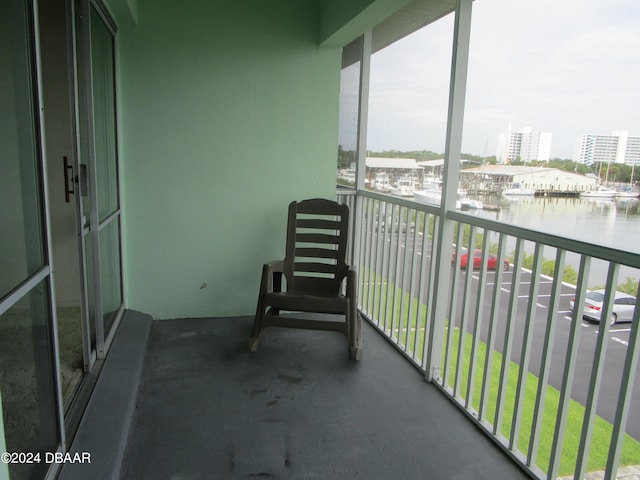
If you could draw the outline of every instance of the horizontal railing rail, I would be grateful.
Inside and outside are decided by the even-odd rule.
[[[620,464],[640,464],[640,427],[628,433],[628,417],[640,408],[640,389],[635,380],[639,354],[638,337],[640,310],[632,305],[622,307],[614,303],[621,269],[639,278],[640,255],[452,211],[442,218],[438,207],[368,191],[360,191],[356,194],[338,194],[339,201],[348,202],[353,212],[353,258],[359,269],[359,307],[362,314],[413,364],[425,372],[430,354],[435,374],[431,380],[535,478],[556,478],[564,474],[581,478],[594,469],[603,471],[605,478],[614,478]],[[437,234],[444,222],[453,222],[451,271],[436,279]],[[601,304],[592,308],[591,289],[597,287],[604,291]],[[609,323],[628,314],[630,322],[624,329]],[[585,311],[597,321],[592,323],[582,320]],[[447,312],[446,318],[435,318],[434,311]],[[435,309],[436,302],[445,302],[445,309]],[[629,298],[638,297],[637,290]]]
[[[640,268],[640,255],[630,252],[586,242],[577,239],[573,239],[509,224],[499,222],[494,220],[486,219],[452,211],[447,212],[447,218],[452,220],[477,226],[477,227],[499,232],[516,237],[524,238],[531,241],[560,248],[577,253],[588,255],[592,257],[615,262],[627,266],[635,268]]]

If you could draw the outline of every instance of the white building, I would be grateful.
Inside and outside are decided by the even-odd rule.
[[[640,137],[630,137],[627,131],[615,131],[610,135],[584,134],[581,136],[576,157],[577,161],[588,165],[595,162],[610,163],[640,164]]]
[[[510,129],[499,137],[497,157],[499,163],[503,164],[507,164],[517,160],[528,162],[536,160],[548,161],[550,158],[550,154],[552,134],[550,132],[534,131],[530,126],[513,131]]]
[[[527,189],[534,189],[539,192],[576,193],[593,189],[596,185],[597,178],[546,167],[517,166],[503,165],[486,165],[479,167],[460,171],[460,177],[463,188],[485,190],[499,191],[516,183]]]

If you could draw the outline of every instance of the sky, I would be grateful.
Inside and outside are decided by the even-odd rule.
[[[513,130],[525,127],[552,133],[551,158],[574,158],[577,137],[585,133],[608,134],[618,130],[627,130],[630,136],[640,136],[640,0],[474,0],[462,152],[483,156],[496,155],[499,134],[507,131],[510,123]],[[371,62],[370,99],[367,149],[375,151],[390,150],[421,150],[444,151],[454,15],[449,15],[373,55]]]

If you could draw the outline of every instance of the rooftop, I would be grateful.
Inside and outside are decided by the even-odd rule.
[[[556,170],[556,169],[548,167],[536,167],[520,165],[485,165],[474,168],[466,169],[465,168],[464,173],[470,173],[474,172],[479,173],[484,173],[492,175],[511,175],[532,174]]]
[[[370,168],[382,168],[405,169],[417,169],[421,167],[418,164],[415,159],[409,158],[394,158],[372,157],[366,157],[366,166]]]

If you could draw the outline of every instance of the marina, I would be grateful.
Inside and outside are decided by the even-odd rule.
[[[456,198],[455,210],[546,233],[633,253],[640,253],[640,193],[631,183],[608,185],[596,176],[579,175],[550,168],[501,165],[485,165],[481,167],[461,170]],[[418,162],[414,159],[398,158],[368,158],[365,182],[366,189],[427,205],[440,206],[442,199],[441,161]],[[594,259],[588,284],[590,288],[603,286],[607,277],[607,261]],[[640,271],[623,266],[619,271],[618,284],[631,280],[636,283],[640,277]],[[338,183],[353,186],[353,170],[338,171]],[[576,269],[580,261],[579,256],[568,252],[567,265]],[[545,259],[553,258],[554,254],[549,247],[544,255]],[[507,243],[507,254],[512,254],[514,246]],[[531,254],[528,248],[525,244],[525,253]]]
[[[467,213],[534,230],[640,254],[640,200],[636,198],[624,198],[616,199],[606,198],[564,197],[500,196],[493,195],[478,197],[488,204],[499,206],[497,210],[476,210]],[[605,262],[593,261],[588,286],[594,288],[603,286],[606,280],[607,270]],[[620,270],[617,284],[624,283],[627,279],[640,280],[640,271],[623,266]],[[567,263],[577,269],[579,263],[578,255],[567,255]],[[553,258],[554,253],[545,251],[544,258]],[[514,245],[507,245],[507,255],[512,253]],[[524,245],[528,254],[533,253]]]
[[[475,214],[499,221],[532,229],[633,252],[640,253],[640,200],[634,198],[621,200],[606,199],[552,197],[509,197],[483,196],[479,198],[488,204],[496,204],[501,208],[497,211],[479,211]]]
[[[459,189],[471,195],[484,195],[556,197],[615,198],[640,198],[640,191],[634,187],[633,182],[625,183],[609,183],[609,175],[600,176],[594,173],[580,174],[556,168],[521,165],[486,164],[477,167],[465,168],[459,171]],[[419,202],[425,196],[431,198],[442,183],[444,160],[421,161],[411,158],[399,158],[367,157],[364,183],[367,189],[407,198],[417,195]],[[347,186],[355,186],[355,163],[348,168],[339,170],[337,174],[338,183]]]

